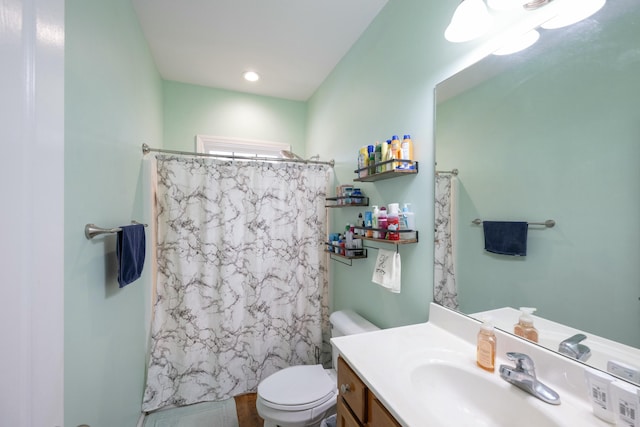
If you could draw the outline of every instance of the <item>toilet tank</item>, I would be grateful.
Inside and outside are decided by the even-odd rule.
[[[381,329],[353,311],[348,309],[334,312],[330,315],[331,331],[331,338],[378,330]],[[337,366],[338,351],[332,344],[332,366],[335,370]]]

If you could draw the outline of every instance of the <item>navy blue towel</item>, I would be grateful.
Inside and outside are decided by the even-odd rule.
[[[118,262],[118,277],[119,287],[121,288],[131,283],[139,278],[142,272],[144,263],[146,246],[144,225],[140,224],[132,224],[134,225],[121,226],[117,236],[117,244],[116,251]]]
[[[527,243],[528,223],[524,222],[485,221],[483,221],[483,225],[485,242],[485,250],[492,253],[515,256],[526,256]]]

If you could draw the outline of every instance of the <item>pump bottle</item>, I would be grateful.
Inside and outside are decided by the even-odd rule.
[[[519,320],[519,322],[514,325],[514,334],[522,337],[536,343],[538,342],[538,333],[537,329],[533,326],[533,319],[531,315],[536,311],[536,308],[526,307],[520,307],[521,314]]]
[[[495,372],[495,361],[497,340],[495,334],[493,324],[486,318],[481,326],[477,336],[477,365],[481,368],[489,372]]]

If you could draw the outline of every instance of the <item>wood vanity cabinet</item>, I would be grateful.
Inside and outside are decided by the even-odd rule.
[[[338,360],[338,380],[339,394],[337,404],[337,427],[402,427],[398,423],[371,391],[366,386],[358,376],[344,360],[340,357]]]

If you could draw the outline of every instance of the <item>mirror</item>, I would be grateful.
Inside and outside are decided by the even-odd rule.
[[[527,50],[508,56],[489,56],[436,86],[436,118],[435,123],[436,171],[460,170],[454,181],[453,238],[455,275],[459,311],[469,314],[507,307],[537,307],[536,316],[582,331],[588,337],[583,343],[589,345],[597,335],[635,351],[640,347],[640,44],[640,4],[635,0],[611,0],[595,15],[573,26],[555,30],[540,30],[540,40]],[[495,255],[484,250],[483,226],[471,223],[475,218],[492,221],[556,222],[553,228],[528,224],[526,256]],[[550,341],[542,329],[540,343],[557,352],[563,333]],[[515,314],[504,324],[495,325],[511,333],[519,315]]]

